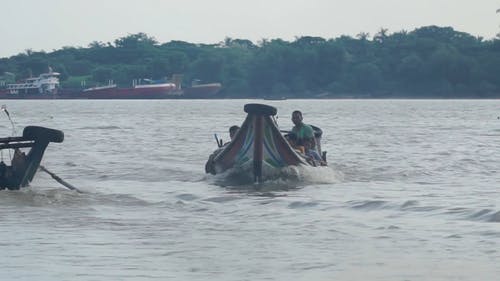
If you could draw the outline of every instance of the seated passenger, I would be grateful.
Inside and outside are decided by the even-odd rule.
[[[239,131],[240,127],[236,125],[229,127],[229,133],[231,141],[233,140],[237,132]]]
[[[214,159],[221,151],[225,149],[227,145],[229,145],[234,138],[240,127],[236,125],[229,127],[229,134],[231,141],[227,142],[222,145],[223,141],[216,138],[219,148],[210,155],[208,160],[205,165],[205,171],[206,173],[210,173],[215,175],[215,172],[213,163]]]
[[[229,130],[230,141],[225,143],[224,146],[228,145],[231,141],[233,141],[234,138],[237,132],[239,131],[240,127],[236,125],[234,125],[230,127]]]
[[[14,172],[23,171],[26,167],[27,163],[26,154],[18,149],[17,147],[14,151],[14,155],[12,159],[11,164],[12,169]]]
[[[316,143],[314,135],[314,129],[309,125],[303,123],[303,117],[300,111],[297,110],[292,113],[292,122],[294,123],[294,127],[292,129],[292,133],[296,134],[297,140],[297,145],[302,145],[305,149],[305,154],[315,160],[323,163],[323,160],[319,154],[316,148]]]

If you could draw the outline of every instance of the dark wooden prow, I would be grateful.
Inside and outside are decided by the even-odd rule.
[[[262,178],[262,171],[263,149],[263,123],[264,121],[262,115],[257,115],[254,119],[254,126],[255,130],[254,141],[254,147],[253,164],[254,182],[261,182]]]
[[[9,166],[2,162],[0,162],[0,189],[6,188],[11,189],[18,189],[27,186],[32,180],[38,169],[44,153],[50,141],[51,142],[61,142],[64,140],[64,136],[63,132],[58,130],[35,126],[26,126],[23,131],[23,135],[18,137],[12,137],[0,138],[0,149],[14,149],[14,155]],[[20,148],[30,148],[28,153],[21,152]]]
[[[277,112],[276,108],[268,105],[260,104],[246,104],[244,107],[244,111],[253,117],[254,127],[255,132],[254,137],[254,147],[253,164],[253,168],[254,182],[261,182],[262,178],[262,172],[263,150],[264,141],[263,137],[264,131],[264,116],[274,116]]]

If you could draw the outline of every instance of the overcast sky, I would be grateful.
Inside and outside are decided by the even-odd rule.
[[[403,30],[411,31],[416,28],[429,25],[450,26],[456,30],[491,39],[500,31],[500,13],[495,13],[500,6],[500,0],[175,0],[33,0],[1,0],[0,5],[0,57],[7,57],[27,50],[51,52],[64,46],[85,47],[93,41],[112,42],[118,38],[143,31],[161,43],[178,40],[194,43],[216,43],[222,41],[227,37],[252,40],[255,44],[264,39],[280,38],[289,41],[301,36],[319,36],[326,39],[346,35],[354,36],[364,31],[372,35],[382,28],[387,28],[391,33]]]

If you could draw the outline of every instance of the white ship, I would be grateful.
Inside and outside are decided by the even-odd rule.
[[[21,83],[7,84],[6,88],[4,91],[4,93],[14,99],[17,96],[21,97],[38,96],[44,96],[48,97],[55,96],[59,87],[59,77],[60,73],[54,72],[49,68],[49,72],[47,73],[40,74],[40,76],[35,78],[28,78]]]

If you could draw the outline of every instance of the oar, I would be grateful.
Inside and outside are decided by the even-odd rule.
[[[221,138],[219,141],[217,134],[214,134],[214,137],[216,141],[219,148],[223,146],[223,142]]]
[[[11,124],[12,128],[12,134],[15,135],[16,135],[16,132],[14,123],[11,118],[6,106],[7,105],[2,105],[0,109],[1,111],[5,112],[5,113],[7,116]]]
[[[40,170],[41,170],[47,173],[54,179],[61,184],[71,190],[73,190],[79,193],[85,193],[83,192],[77,188],[63,180],[55,174],[46,169],[44,166],[40,165],[39,166]]]

